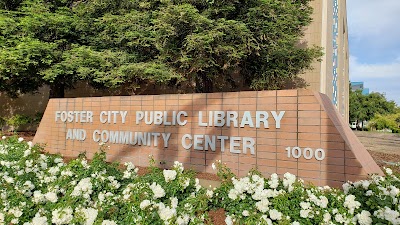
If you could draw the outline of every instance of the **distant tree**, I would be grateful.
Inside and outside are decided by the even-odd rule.
[[[378,114],[373,117],[375,118],[372,118],[369,124],[368,123],[369,127],[377,130],[388,129],[392,130],[392,132],[399,133],[400,131],[400,114],[398,113],[396,114],[382,115]]]
[[[356,91],[350,91],[349,101],[350,103],[349,112],[349,116],[350,120],[363,121],[367,121],[373,119],[377,115],[386,115],[395,113],[397,109],[396,103],[393,101],[388,101],[384,95],[380,93],[376,92],[371,93],[367,95],[363,95],[361,89]]]
[[[288,80],[293,80],[321,55],[321,49],[317,47],[305,47],[300,45],[304,27],[310,24],[312,9],[309,5],[310,0],[252,0],[248,1],[230,0],[197,1],[189,0],[56,0],[0,0],[0,25],[0,91],[4,91],[13,96],[34,91],[45,84],[51,85],[50,97],[63,97],[65,89],[72,88],[80,80],[86,81],[96,88],[127,86],[136,87],[142,84],[180,84],[199,92],[210,92],[238,86],[240,82],[256,90],[282,88]]]
[[[400,127],[400,113],[397,113],[395,119],[396,124],[397,122],[398,127]]]

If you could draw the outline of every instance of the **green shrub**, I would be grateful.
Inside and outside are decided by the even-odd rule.
[[[26,125],[32,122],[32,118],[30,116],[19,114],[15,114],[15,115],[7,119],[7,124],[12,127],[13,131],[17,131],[21,126]]]
[[[393,130],[393,129],[397,128],[397,125],[393,118],[391,116],[387,116],[377,115],[370,121],[369,126],[374,128],[377,130],[389,129]]]

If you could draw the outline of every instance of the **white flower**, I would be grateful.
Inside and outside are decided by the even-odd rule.
[[[268,225],[272,225],[273,223],[271,219],[270,219],[265,215],[264,215],[260,218],[263,219],[267,224]]]
[[[197,192],[201,189],[200,180],[197,178],[195,178],[195,184],[196,192]]]
[[[137,175],[138,169],[139,168],[135,168],[134,164],[131,162],[126,162],[123,164],[127,167],[125,171],[124,172],[123,178],[126,179],[133,177],[135,177]]]
[[[23,185],[29,189],[29,190],[33,190],[35,187],[35,185],[30,181],[26,181]]]
[[[53,223],[57,225],[65,224],[69,224],[70,222],[73,218],[72,212],[73,212],[71,208],[69,207],[66,208],[53,210],[55,211],[52,212],[52,223]]]
[[[242,213],[243,216],[248,217],[249,215],[249,211],[248,210],[244,210]]]
[[[233,225],[233,221],[231,216],[229,215],[227,216],[226,217],[225,221],[226,225]]]
[[[46,170],[47,168],[47,163],[43,162],[39,164],[41,165],[40,166],[42,170]]]
[[[262,201],[260,201],[255,204],[257,208],[259,211],[264,213],[268,211],[269,209],[269,200],[266,198],[262,199],[260,200]]]
[[[83,197],[88,199],[93,191],[92,190],[92,185],[90,179],[91,178],[84,178],[75,186],[73,191],[71,194],[71,196],[76,197],[83,195]]]
[[[147,207],[151,205],[151,201],[149,200],[143,200],[140,204],[140,208],[143,210],[147,208]]]
[[[212,198],[213,196],[213,191],[211,190],[207,190],[206,195],[208,198]]]
[[[182,173],[184,169],[183,164],[178,161],[174,161],[174,165],[173,168],[179,172]]]
[[[307,209],[306,210],[302,209],[301,211],[300,209],[300,217],[304,218],[308,218],[310,213],[311,213],[311,210]]]
[[[84,214],[84,216],[86,220],[84,224],[87,225],[92,225],[96,219],[98,214],[98,211],[96,209],[92,208],[88,208],[86,209],[82,209],[82,211]]]
[[[89,168],[89,166],[86,159],[82,159],[81,161],[81,165],[85,168]]]
[[[283,185],[286,187],[288,187],[292,185],[296,180],[296,176],[287,172],[287,173],[284,174]]]
[[[111,220],[112,221],[108,220],[103,220],[102,225],[117,225],[117,223]]]
[[[392,170],[389,168],[384,168],[386,173],[386,174],[391,175],[393,174]]]
[[[163,173],[166,183],[167,182],[174,180],[175,180],[177,173],[175,170],[164,170]]]
[[[368,188],[370,184],[371,183],[367,180],[363,180],[365,181],[362,181],[362,185],[365,190],[368,190]]]
[[[323,216],[323,221],[328,224],[329,221],[331,221],[331,217],[330,213],[326,212]]]
[[[17,207],[10,209],[9,212],[10,213],[14,215],[15,217],[20,218],[18,217],[22,216],[23,212]]]
[[[274,174],[271,174],[271,179],[272,180],[268,181],[268,183],[270,187],[270,188],[275,189],[278,187],[279,183],[278,175],[276,173],[272,173]]]
[[[18,142],[21,142],[25,139],[23,137],[19,137],[18,140]]]
[[[26,157],[30,155],[31,153],[31,151],[32,150],[28,149],[24,151],[24,153],[23,157]]]
[[[161,219],[165,222],[169,221],[170,219],[176,215],[176,209],[174,208],[168,207],[170,206],[165,206],[161,201],[158,205],[158,213]]]
[[[26,160],[25,163],[26,167],[32,167],[33,165],[33,160]]]
[[[36,213],[35,217],[33,218],[31,223],[28,224],[37,225],[48,225],[47,217],[46,216],[42,216],[42,218],[39,213]]]
[[[45,196],[41,194],[41,191],[39,190],[35,191],[34,191],[33,195],[33,199],[32,201],[36,203],[40,203],[44,201],[45,200]]]
[[[390,189],[390,194],[392,197],[396,197],[400,192],[400,190],[394,186],[392,184],[390,187],[391,191]]]
[[[345,221],[345,220],[342,214],[336,214],[335,219],[336,221],[340,223],[344,223]]]
[[[56,193],[52,192],[49,192],[44,195],[47,200],[53,203],[57,202],[58,198]]]
[[[290,224],[292,225],[300,225],[300,223],[296,221],[295,221]]]
[[[188,224],[190,219],[189,215],[185,214],[186,215],[180,216],[178,217],[176,221],[177,224],[180,225],[186,225]]]
[[[5,140],[6,138],[6,136],[2,136],[2,140]]]
[[[239,194],[237,190],[235,189],[230,189],[229,194],[228,192],[228,197],[233,200],[236,200],[238,198],[238,194]]]
[[[363,210],[362,212],[356,215],[356,217],[360,225],[368,225],[372,224],[372,219],[370,218],[371,214],[370,212]]]
[[[353,195],[347,195],[345,199],[344,206],[348,208],[350,213],[353,214],[355,209],[359,208],[361,205],[361,203],[355,200],[355,196]]]
[[[347,183],[344,183],[342,186],[343,189],[345,194],[347,194],[352,187],[351,184]]]
[[[161,198],[165,196],[165,192],[164,189],[161,187],[162,186],[154,182],[150,185],[150,188],[153,192],[154,196],[153,197],[154,199]]]
[[[272,220],[281,220],[282,218],[282,213],[274,209],[273,209],[269,211],[270,217]]]
[[[73,176],[73,172],[69,169],[68,169],[61,171],[61,176]],[[47,167],[47,164],[46,165]]]
[[[27,142],[29,149],[33,147],[33,143],[34,142],[31,141]]]
[[[374,215],[380,219],[383,219],[388,221],[393,224],[400,224],[400,217],[399,219],[400,213],[397,211],[393,210],[386,206],[385,207],[378,210],[374,212]]]
[[[55,175],[60,171],[60,168],[58,167],[52,167],[50,168],[49,168],[48,172],[52,175],[54,176]]]
[[[318,198],[314,195],[316,197],[311,200],[318,206],[322,208],[327,208],[328,203],[329,203],[327,198],[324,196],[319,196],[319,198]]]
[[[308,202],[300,202],[300,205],[302,209],[309,209],[311,206],[312,205]]]
[[[184,180],[181,176],[180,181],[182,182],[180,182],[183,188],[186,189],[188,187],[190,183],[190,179],[188,178],[184,178]]]
[[[59,164],[57,163],[62,163],[63,161],[63,159],[61,158],[55,158],[54,161],[54,163]]]
[[[171,202],[171,207],[173,208],[177,208],[178,204],[178,198],[174,197],[172,197],[170,198]]]
[[[118,189],[120,187],[120,183],[116,180],[112,180],[114,181],[111,181],[111,185],[114,189]]]
[[[10,183],[14,183],[14,178],[10,177],[6,175],[4,175],[3,178],[6,182],[12,184]]]

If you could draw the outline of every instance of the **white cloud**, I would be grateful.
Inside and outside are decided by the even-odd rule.
[[[400,85],[399,87],[400,79],[400,58],[396,59],[397,60],[391,62],[378,64],[374,64],[360,63],[356,56],[350,56],[350,81],[364,81],[364,87],[370,89],[370,91],[385,93],[388,100],[394,100],[400,106]]]
[[[347,0],[348,16],[348,23],[351,36],[358,38],[390,37],[394,40],[400,37],[400,23],[399,25],[400,17],[400,0]],[[386,35],[389,33],[391,35]]]
[[[350,56],[350,81],[363,81],[365,87],[375,92],[385,93],[388,100],[393,100],[400,106],[400,33],[400,0],[347,0],[347,12],[349,37],[351,41],[350,50],[352,56]]]
[[[383,79],[398,78],[400,83],[400,58],[399,58],[394,61],[383,64],[373,64],[361,63],[359,62],[357,57],[351,55],[349,65],[350,63],[350,74],[351,78],[362,79]]]

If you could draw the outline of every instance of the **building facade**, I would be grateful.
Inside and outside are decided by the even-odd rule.
[[[314,45],[322,47],[324,54],[321,61],[313,63],[313,70],[308,71],[301,77],[309,84],[308,89],[320,92],[326,94],[332,101],[346,122],[348,121],[349,109],[349,57],[348,36],[347,23],[346,0],[315,0],[311,3],[314,10],[312,23],[305,31],[304,41],[310,46]]]
[[[364,82],[350,82],[351,90],[354,91],[361,90],[363,95],[368,95],[369,93],[369,88],[365,88],[364,86]]]

